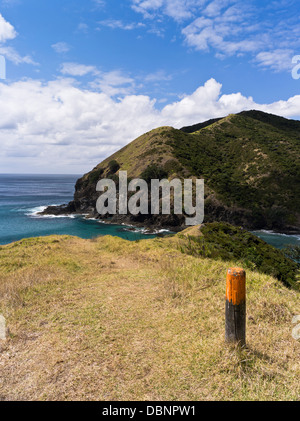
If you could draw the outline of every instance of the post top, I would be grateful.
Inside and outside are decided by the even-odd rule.
[[[230,275],[235,276],[241,275],[245,275],[245,270],[241,268],[237,267],[231,267],[233,268],[229,268],[227,272],[229,276]]]

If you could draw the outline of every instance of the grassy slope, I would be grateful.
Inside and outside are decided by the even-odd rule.
[[[106,170],[110,161],[115,160],[120,164],[122,170],[128,172],[128,176],[134,178],[139,177],[144,170],[152,163],[157,163],[163,166],[170,160],[176,160],[173,155],[171,146],[166,143],[169,139],[177,130],[167,126],[158,128],[144,134],[99,164],[92,172],[96,172],[100,167]],[[84,176],[88,178],[90,173]]]
[[[226,268],[239,262],[225,262],[184,255],[178,250],[184,239],[177,237],[136,242],[127,242],[119,238],[103,237],[93,240],[84,240],[74,237],[52,237],[28,239],[0,248],[0,311],[7,319],[10,334],[7,343],[0,343],[0,399],[77,400],[165,400],[205,399],[212,400],[264,400],[300,399],[300,344],[292,338],[292,316],[299,313],[299,292],[288,289],[269,276],[247,271],[248,309],[247,327],[248,349],[241,351],[224,344],[224,296]]]

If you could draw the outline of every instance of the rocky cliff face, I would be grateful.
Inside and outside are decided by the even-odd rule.
[[[152,178],[203,178],[205,182],[205,222],[222,221],[252,229],[271,229],[281,232],[300,233],[300,122],[286,119],[256,111],[249,111],[178,130],[168,127],[163,127],[153,130],[138,138],[104,161],[76,182],[74,200],[68,204],[57,207],[48,207],[44,213],[53,214],[75,213],[85,214],[114,222],[160,228],[169,228],[176,231],[185,228],[185,217],[174,215],[139,215],[135,216],[129,215],[99,216],[96,210],[96,202],[99,196],[95,189],[99,179],[110,178],[118,184],[118,174],[120,170],[127,171],[129,180],[133,178],[143,178],[148,181]]]

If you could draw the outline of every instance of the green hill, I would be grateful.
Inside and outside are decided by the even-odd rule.
[[[284,232],[300,232],[300,122],[257,111],[248,111],[177,130],[171,127],[160,127],[141,136],[102,162],[90,172],[77,181],[74,199],[67,207],[51,208],[45,212],[67,212],[89,213],[97,217],[95,206],[98,195],[96,191],[96,184],[99,179],[108,177],[117,180],[118,170],[127,170],[129,178],[150,178],[159,175],[171,179],[175,177],[185,178],[196,177],[205,179],[205,222],[220,221],[226,222],[249,229],[271,229]],[[125,217],[115,216],[111,221],[133,223],[161,227],[173,227],[176,231],[185,228],[184,219],[175,215],[154,217],[137,215]]]

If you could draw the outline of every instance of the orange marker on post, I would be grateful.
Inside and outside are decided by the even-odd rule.
[[[231,268],[227,270],[226,289],[226,303],[225,318],[226,316],[225,325],[225,338],[227,342],[240,343],[243,347],[246,343],[246,274],[244,270],[240,268]]]

